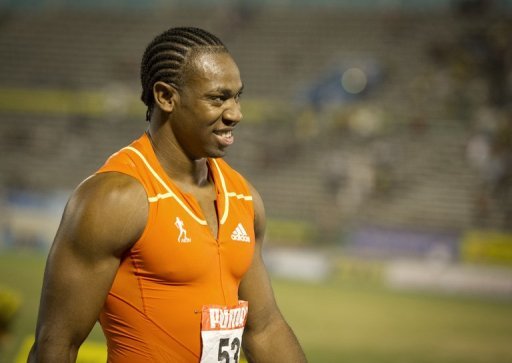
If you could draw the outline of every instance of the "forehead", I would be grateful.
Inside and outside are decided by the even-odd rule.
[[[229,53],[225,52],[198,52],[191,57],[189,65],[185,71],[185,87],[192,87],[202,91],[214,90],[219,88],[228,89],[239,89],[242,85],[238,67]]]

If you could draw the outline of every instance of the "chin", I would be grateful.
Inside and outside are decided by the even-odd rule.
[[[226,152],[224,151],[219,151],[215,153],[210,153],[209,157],[212,158],[221,158],[225,156],[226,154]]]
[[[209,150],[212,158],[218,158],[223,157],[226,155],[229,148],[229,146],[218,146]]]

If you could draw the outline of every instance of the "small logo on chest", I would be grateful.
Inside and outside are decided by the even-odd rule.
[[[246,242],[250,242],[250,238],[245,229],[241,223],[239,223],[231,235],[231,239],[235,241]]]
[[[178,229],[179,230],[179,234],[177,240],[178,242],[183,243],[187,243],[191,242],[191,238],[187,236],[187,230],[185,229],[183,220],[182,220],[178,217],[176,217],[176,220],[174,224]]]

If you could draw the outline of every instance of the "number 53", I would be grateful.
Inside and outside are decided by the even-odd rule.
[[[237,363],[239,362],[240,341],[238,337],[234,337],[231,343],[229,338],[221,338],[219,342],[218,358],[218,362],[228,363],[232,363],[230,359],[232,352],[233,356],[233,363]]]

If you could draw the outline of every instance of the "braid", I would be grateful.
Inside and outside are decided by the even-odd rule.
[[[146,115],[146,120],[149,121],[150,115],[154,105],[153,90],[153,86],[158,80],[172,85],[178,89],[181,85],[183,68],[187,62],[192,50],[199,47],[207,51],[227,51],[226,47],[216,36],[202,29],[190,27],[178,27],[169,29],[154,38],[152,42],[146,48],[142,58],[140,74],[141,78],[142,89],[141,100],[148,108]]]

